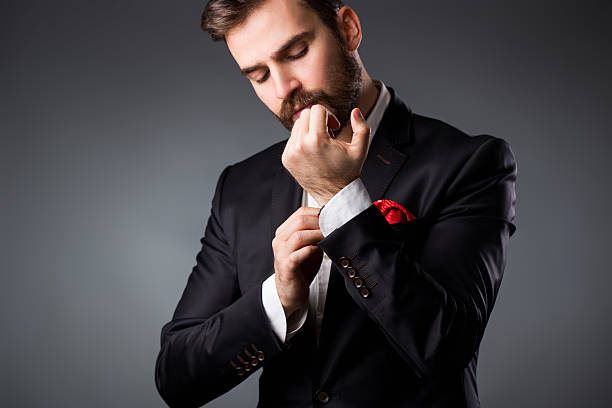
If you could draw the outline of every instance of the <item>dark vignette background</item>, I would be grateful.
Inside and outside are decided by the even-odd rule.
[[[240,160],[288,135],[258,100],[222,44],[213,44],[198,28],[203,1],[75,1],[2,1],[0,5],[1,258],[0,293],[0,405],[8,407],[163,407],[154,387],[153,371],[161,326],[169,320],[195,260],[217,177],[226,164]],[[416,112],[442,119],[472,134],[490,133],[510,142],[518,162],[516,235],[511,240],[505,279],[480,351],[479,382],[483,407],[611,407],[612,345],[609,256],[610,204],[610,109],[612,105],[611,6],[609,1],[356,1],[350,2],[361,16],[364,34],[360,53],[370,73],[395,88]],[[214,407],[255,406],[257,375],[209,406]]]

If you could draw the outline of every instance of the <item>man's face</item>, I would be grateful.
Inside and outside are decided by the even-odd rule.
[[[352,108],[356,107],[361,88],[360,66],[353,55],[348,52],[328,27],[326,27],[315,12],[296,1],[278,0],[268,0],[251,13],[245,22],[227,32],[226,41],[229,49],[244,75],[249,79],[257,95],[287,129],[291,130],[302,109],[317,103],[322,104],[336,116],[342,125],[348,122]]]

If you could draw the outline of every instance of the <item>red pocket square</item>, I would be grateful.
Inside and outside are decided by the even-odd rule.
[[[382,213],[389,224],[393,224],[398,223],[407,222],[416,218],[415,216],[406,209],[400,204],[391,200],[386,200],[378,200],[373,203]]]

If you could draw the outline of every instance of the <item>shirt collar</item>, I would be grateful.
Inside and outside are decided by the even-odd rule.
[[[389,92],[383,82],[378,80],[374,80],[375,85],[380,89],[379,94],[376,102],[374,106],[366,119],[367,122],[371,129],[370,137],[368,147],[369,147],[382,119],[385,111],[389,104],[391,97]]]

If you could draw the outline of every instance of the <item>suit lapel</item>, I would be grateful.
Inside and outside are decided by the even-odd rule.
[[[392,148],[384,139],[375,137],[370,148],[368,155],[363,167],[361,178],[372,199],[375,200],[382,198],[392,180],[407,158],[405,154]]]
[[[409,156],[410,146],[412,136],[410,130],[412,113],[408,107],[401,101],[392,88],[388,87],[391,97],[389,105],[386,109],[380,124],[370,146],[367,157],[362,170],[361,178],[372,199],[377,200],[382,198],[397,173]]]

